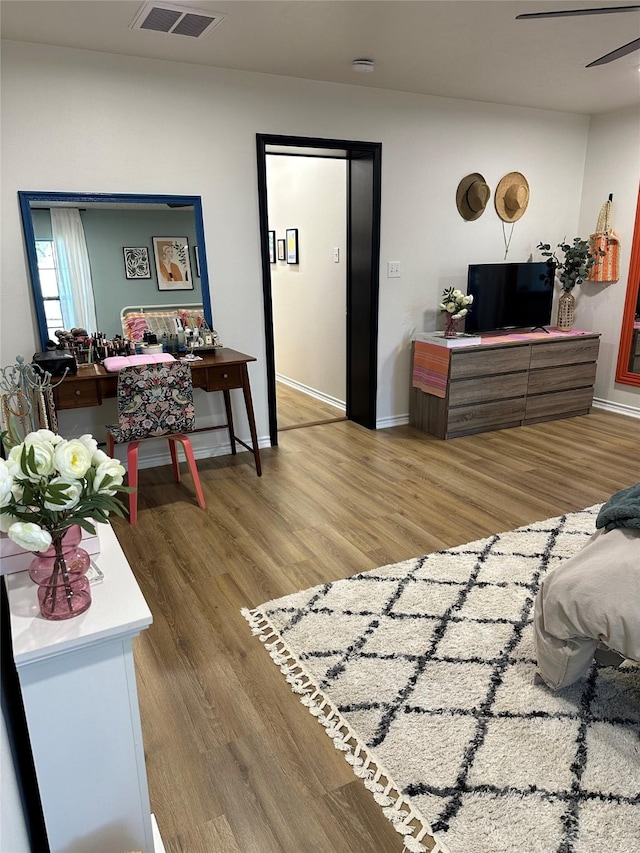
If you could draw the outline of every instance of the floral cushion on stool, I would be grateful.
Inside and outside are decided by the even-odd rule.
[[[106,426],[116,443],[170,434],[192,432],[195,427],[195,411],[193,403],[193,388],[190,366],[175,361],[162,364],[129,366],[119,371],[117,396],[118,400],[119,424]]]

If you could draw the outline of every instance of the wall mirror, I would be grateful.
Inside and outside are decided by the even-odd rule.
[[[18,192],[28,263],[41,342],[43,350],[55,329],[86,326],[89,333],[101,331],[109,338],[122,333],[120,313],[123,308],[156,306],[169,308],[202,305],[206,322],[213,328],[201,201],[199,196],[67,193],[63,192]]]
[[[640,191],[639,194],[631,251],[629,271],[616,374],[616,382],[640,386]]]

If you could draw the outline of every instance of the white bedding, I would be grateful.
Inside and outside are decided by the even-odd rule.
[[[599,642],[631,660],[640,661],[640,529],[617,528],[609,531],[598,530],[579,553],[548,574],[542,581],[535,603],[534,628],[539,674],[548,686],[555,689],[571,684],[586,673],[590,666]]]

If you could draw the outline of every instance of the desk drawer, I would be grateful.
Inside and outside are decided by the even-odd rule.
[[[101,400],[98,382],[90,380],[76,381],[65,379],[54,391],[54,396],[56,408],[61,409],[68,409],[95,406],[100,405]]]
[[[235,365],[224,365],[207,368],[207,383],[206,387],[207,391],[212,391],[242,387],[242,370],[241,365]]]
[[[586,362],[596,362],[599,348],[599,338],[585,338],[583,339],[559,340],[533,344],[531,355],[531,369],[562,366]]]
[[[494,376],[487,376],[474,379],[457,380],[449,384],[449,403],[451,407],[470,404],[526,396],[528,375],[525,371]]]
[[[593,398],[593,387],[574,390],[556,392],[528,397],[526,403],[526,423],[530,423],[575,415],[588,413],[591,407]]]
[[[470,349],[469,351],[461,352],[452,351],[450,366],[450,379],[462,379],[471,378],[476,376],[501,374],[525,370],[529,369],[530,351],[529,345],[496,348]]]
[[[450,437],[456,434],[470,433],[502,428],[521,424],[525,414],[525,401],[524,397],[512,399],[450,409],[446,436]]]
[[[532,370],[529,377],[528,390],[528,395],[541,394],[557,391],[587,387],[592,389],[596,373],[596,362],[586,362],[579,364],[571,364],[566,366],[536,370]]]

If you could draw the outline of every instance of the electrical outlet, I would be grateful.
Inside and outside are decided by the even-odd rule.
[[[401,262],[398,261],[394,262],[387,262],[387,278],[397,278],[401,277]]]

